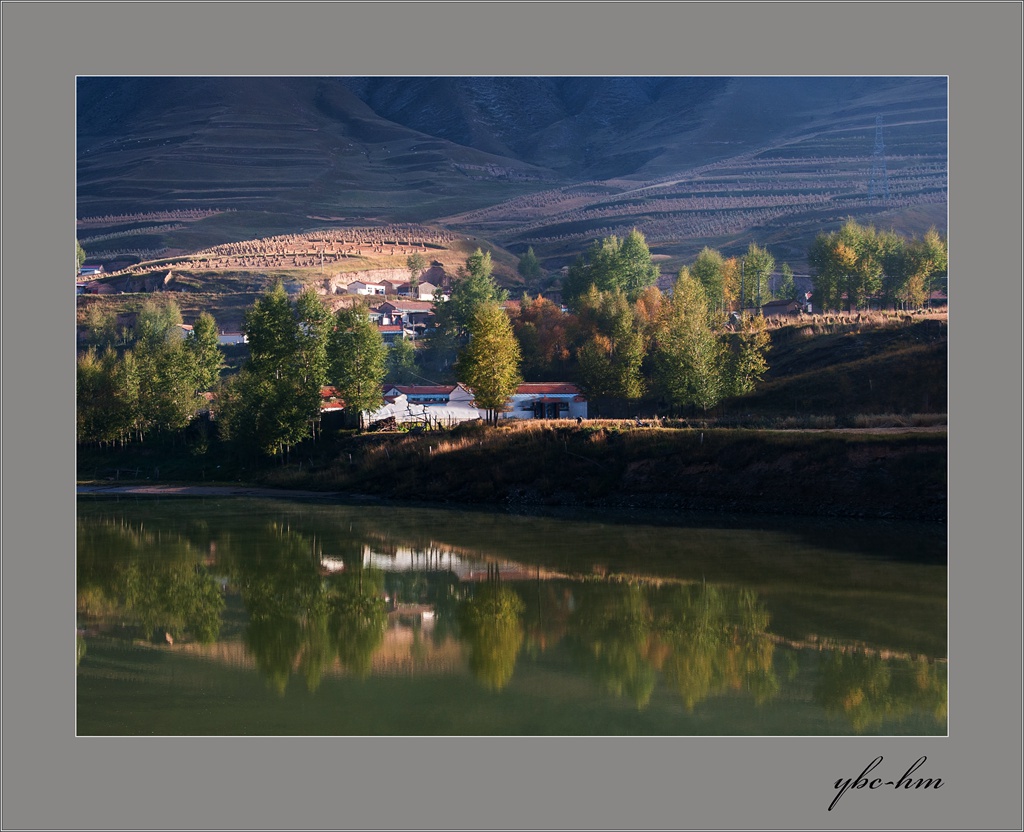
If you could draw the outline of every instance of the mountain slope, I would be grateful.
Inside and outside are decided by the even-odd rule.
[[[203,208],[229,208],[273,215],[273,230],[309,228],[312,218],[337,217],[350,222],[451,220],[469,233],[489,233],[495,213],[502,228],[534,224],[502,239],[513,246],[535,245],[550,257],[578,250],[585,239],[637,225],[671,254],[711,242],[727,246],[747,233],[798,249],[809,231],[849,215],[872,221],[876,215],[899,228],[915,210],[918,224],[945,220],[947,85],[944,78],[741,78],[549,77],[345,78],[154,77],[150,78],[80,78],[77,97],[78,217]],[[742,195],[744,191],[788,193],[783,210],[740,200],[726,225],[701,223],[709,208],[692,200],[707,192]],[[874,164],[875,119],[884,118],[886,154],[894,195],[891,205],[864,205]],[[571,206],[580,216],[542,209],[523,218],[516,201],[583,184],[598,197]],[[804,210],[812,190],[827,195],[809,214]],[[630,210],[621,211],[621,193],[629,193]],[[674,178],[684,186],[665,189]],[[490,209],[483,220],[472,212]],[[801,226],[785,231],[782,221]],[[653,185],[661,190],[632,193]]]

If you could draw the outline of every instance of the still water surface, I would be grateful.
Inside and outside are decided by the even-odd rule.
[[[79,498],[77,536],[77,730],[80,735],[751,735],[946,734],[946,529],[941,525],[882,524],[799,519],[659,518],[542,517],[422,508],[234,498]]]

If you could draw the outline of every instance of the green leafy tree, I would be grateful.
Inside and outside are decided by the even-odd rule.
[[[115,312],[99,303],[92,303],[85,310],[85,321],[87,340],[87,344],[98,349],[102,349],[108,346],[114,346],[117,341],[117,316]]]
[[[883,274],[882,279],[882,296],[885,302],[897,309],[915,308],[924,305],[935,288],[940,288],[947,269],[947,254],[945,242],[933,227],[919,240],[909,240],[891,230],[879,235],[879,248]]]
[[[216,384],[223,362],[223,354],[219,344],[216,322],[212,315],[204,311],[198,317],[193,325],[192,335],[185,342],[185,347],[194,362],[196,384],[199,391],[211,391]]]
[[[76,273],[84,265],[86,258],[86,253],[78,240],[76,238]]]
[[[580,331],[584,334],[577,355],[580,384],[590,396],[614,396],[633,400],[642,396],[645,390],[642,369],[645,353],[644,339],[640,329],[641,323],[623,291],[618,289],[602,292],[592,285],[582,298],[578,299]]]
[[[771,299],[770,290],[770,278],[775,266],[774,257],[765,249],[752,242],[749,246],[746,254],[743,259],[744,289],[743,308],[754,306],[759,308],[766,302]]]
[[[399,384],[407,384],[412,382],[418,377],[416,363],[416,351],[411,340],[399,338],[388,348],[386,364],[386,378],[391,382]]]
[[[155,348],[167,342],[172,338],[180,339],[182,332],[179,328],[183,322],[180,308],[172,297],[161,302],[151,299],[146,300],[137,314],[133,334],[133,342],[146,348]]]
[[[780,269],[781,275],[776,288],[775,294],[780,299],[791,300],[795,298],[796,294],[796,286],[792,269],[788,263],[783,263]]]
[[[882,287],[882,252],[879,241],[879,236],[874,227],[861,225],[849,219],[839,231],[840,246],[844,246],[853,252],[852,262],[847,254],[844,260],[847,275],[846,290],[848,311],[863,308],[871,298],[878,295]]]
[[[658,268],[654,265],[644,236],[634,228],[624,240],[614,235],[595,243],[571,265],[563,284],[563,296],[570,305],[575,307],[593,286],[600,292],[621,291],[632,301],[647,287],[656,284],[660,273]]]
[[[928,296],[932,291],[945,289],[948,267],[948,247],[946,241],[933,226],[926,232],[919,244],[913,244],[912,249],[915,259],[916,270],[923,276],[925,295],[923,302],[927,302]]]
[[[712,315],[703,285],[684,269],[677,280],[671,301],[665,304],[663,320],[655,341],[653,356],[655,382],[667,400],[675,407],[696,406],[706,411],[718,404],[727,392],[726,364],[727,354],[725,345],[712,327]]]
[[[248,343],[250,355],[248,365],[252,371],[277,379],[294,371],[294,361],[297,353],[300,333],[297,318],[282,284],[279,280],[268,292],[258,299],[244,315],[243,328]]]
[[[710,307],[725,311],[725,259],[719,251],[706,246],[699,254],[689,269],[690,273],[703,287]]]
[[[529,247],[525,253],[521,256],[517,265],[517,270],[519,274],[529,282],[533,282],[539,279],[543,274],[539,261],[534,252],[533,248]]]
[[[883,290],[883,267],[887,257],[886,235],[879,235],[873,227],[865,227],[850,218],[838,231],[830,234],[820,233],[810,247],[808,254],[808,262],[816,272],[814,279],[814,296],[823,309],[840,309],[845,298],[848,311],[864,307],[871,298],[878,296]],[[889,263],[896,262],[890,253]],[[887,247],[891,252],[891,241]]]
[[[630,300],[634,300],[645,289],[656,284],[660,274],[658,267],[653,263],[650,251],[643,234],[634,228],[629,233],[622,242],[619,252],[619,276],[620,286]]]
[[[471,326],[469,342],[460,353],[456,365],[457,377],[473,391],[477,406],[487,411],[487,421],[491,424],[496,424],[499,416],[521,381],[520,369],[521,351],[508,316],[495,301],[481,305],[477,310]]]
[[[812,278],[814,303],[815,307],[822,310],[837,309],[841,302],[843,287],[843,278],[842,265],[836,253],[833,235],[819,231],[808,250],[808,264],[815,273]]]
[[[142,366],[144,385],[143,399],[147,404],[154,426],[165,433],[177,433],[186,428],[202,405],[197,367],[192,356],[180,338],[154,348],[136,347],[136,354],[143,353],[144,357]]]
[[[319,419],[323,379],[324,321],[317,318],[317,306],[301,302],[294,308],[279,281],[246,312],[243,327],[249,346],[249,359],[238,375],[227,381],[218,395],[218,419],[224,432],[236,442],[264,454],[285,456],[291,447],[309,436]]]
[[[115,439],[115,434],[120,432],[112,423],[111,410],[115,398],[110,363],[117,358],[112,349],[107,349],[101,356],[94,347],[78,355],[76,366],[76,435],[78,443],[95,443],[102,444]]]
[[[339,309],[335,316],[335,325],[328,344],[329,370],[331,380],[345,402],[346,411],[356,419],[361,412],[376,409],[383,401],[382,384],[386,374],[388,349],[379,331],[361,307]]]
[[[744,319],[739,333],[728,376],[730,382],[729,387],[732,395],[742,395],[752,391],[761,380],[769,368],[766,356],[771,344],[766,321],[763,316],[751,316]]]
[[[423,256],[418,252],[414,252],[407,257],[406,262],[407,268],[410,273],[410,285],[415,289],[423,272],[427,266],[427,262]]]
[[[478,249],[468,259],[465,267],[460,268],[457,278],[453,285],[449,300],[435,304],[436,316],[439,328],[445,333],[462,342],[466,339],[477,311],[482,306],[489,303],[501,303],[507,299],[507,293],[498,287],[492,276],[493,266],[490,253]]]
[[[300,295],[295,304],[295,314],[298,325],[296,360],[300,377],[304,385],[319,388],[327,383],[329,372],[328,346],[330,335],[336,322],[320,297],[313,290],[307,290]]]

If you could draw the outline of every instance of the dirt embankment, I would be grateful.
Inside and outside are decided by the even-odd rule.
[[[820,516],[879,517],[940,521],[946,518],[946,431],[868,432],[813,432],[642,429],[621,432],[564,427],[530,431],[485,433],[444,439],[429,436],[366,436],[346,447],[332,462],[298,471],[278,468],[259,478],[262,485],[375,495],[392,499],[452,503],[673,509]]]
[[[93,494],[128,488],[136,493],[223,494],[337,498],[358,496],[423,503],[488,505],[498,507],[597,507],[763,514],[889,518],[944,522],[946,514],[947,435],[945,429],[777,431],[728,429],[614,428],[552,424],[537,428],[484,430],[466,427],[449,433],[365,434],[323,443],[282,465],[279,460],[244,468],[229,464],[230,457],[148,456],[153,451],[139,447],[113,455],[79,457],[79,476]]]

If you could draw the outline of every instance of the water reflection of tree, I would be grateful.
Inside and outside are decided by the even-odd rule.
[[[940,724],[946,723],[948,688],[945,665],[928,662],[926,658],[910,659],[884,659],[880,656],[853,652],[831,652],[824,661],[821,678],[815,689],[815,698],[830,715],[847,718],[855,732],[864,733],[880,729],[886,721],[899,721],[916,712],[929,714]]]
[[[641,710],[648,704],[656,684],[658,670],[690,710],[707,698],[734,690],[747,691],[759,705],[777,695],[779,684],[773,668],[774,645],[767,636],[768,614],[753,592],[709,586],[670,586],[657,589],[629,583],[595,582],[584,584],[577,590],[577,608],[570,621],[570,631],[580,654],[608,692],[631,699]]]
[[[249,618],[243,639],[258,668],[278,693],[283,695],[304,644],[316,629],[310,626],[325,591],[318,570],[318,557],[311,541],[303,536],[271,523],[247,548],[224,553],[225,559],[230,559],[232,579],[238,589]],[[307,673],[307,682],[314,690],[320,677],[312,677]]]
[[[156,633],[165,634],[174,640],[190,637],[203,643],[214,642],[219,634],[224,601],[217,582],[200,560],[199,554],[186,540],[172,535],[164,536],[147,533],[142,526],[101,520],[80,521],[78,530],[77,579],[78,610],[87,617],[117,618],[132,625],[142,636],[151,637]]]
[[[341,664],[360,678],[364,679],[370,675],[373,656],[382,643],[387,625],[387,615],[383,592],[383,575],[379,570],[358,568],[336,577],[331,598],[331,627],[337,646],[337,653]]]
[[[647,706],[655,686],[655,645],[652,628],[654,618],[643,587],[635,584],[590,583],[582,586],[578,595],[578,606],[570,626],[585,661],[606,690],[615,695],[628,697],[641,709]]]
[[[664,637],[673,649],[664,669],[666,680],[679,693],[689,711],[709,697],[739,690],[749,692],[757,704],[763,704],[777,695],[780,685],[773,667],[774,643],[767,637],[768,613],[750,589],[732,590],[704,584],[700,586],[675,587],[670,590],[663,627]]]
[[[535,657],[558,644],[565,638],[571,613],[573,592],[571,583],[566,581],[544,580],[538,580],[520,585],[520,591],[525,604],[524,621],[525,637],[524,648],[530,656]]]
[[[324,672],[336,659],[362,679],[369,675],[374,654],[380,645],[387,625],[381,572],[362,567],[360,541],[348,538],[333,542],[332,551],[343,556],[346,571],[325,577],[321,575],[319,542],[279,525],[271,525],[248,550],[232,554],[232,572],[250,619],[244,639],[258,667],[277,691],[283,695],[294,667],[298,667],[310,692],[317,691]]]
[[[512,677],[519,651],[523,641],[522,613],[524,608],[523,601],[515,591],[494,580],[489,580],[478,587],[475,593],[460,605],[458,615],[463,639],[469,650],[469,667],[479,681],[491,690],[499,691],[506,687]]]

